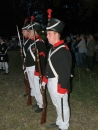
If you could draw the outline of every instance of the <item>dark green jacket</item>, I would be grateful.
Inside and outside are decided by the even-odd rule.
[[[96,44],[95,40],[94,39],[90,41],[87,46],[87,56],[94,56],[95,52],[95,49],[94,48]]]

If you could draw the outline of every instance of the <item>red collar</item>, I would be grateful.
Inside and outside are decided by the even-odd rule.
[[[35,39],[39,39],[41,37],[37,35],[36,37],[35,35]],[[34,38],[32,38],[30,39],[34,41]]]
[[[63,42],[64,44],[64,40],[60,40],[60,41],[54,44],[53,47],[56,47],[62,44]]]
[[[31,38],[32,41],[34,41],[34,38]]]
[[[39,39],[41,37],[38,35],[37,34],[36,39]]]

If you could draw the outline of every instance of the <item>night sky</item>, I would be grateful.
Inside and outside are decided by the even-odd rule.
[[[90,32],[97,33],[98,27],[98,5],[98,0],[63,0],[55,0],[57,1],[53,0],[2,0],[0,4],[0,36],[5,37],[3,38],[10,37],[16,35],[17,35],[16,25],[18,25],[18,26],[21,33],[21,29],[24,23],[24,19],[26,18],[30,18],[31,14],[35,16],[36,21],[40,22],[43,26],[43,27],[46,26],[47,22],[47,9],[50,8],[52,9],[52,17],[54,17],[60,19],[65,22],[66,26],[65,27],[65,35],[71,33],[86,33]],[[87,3],[84,3],[85,2]]]

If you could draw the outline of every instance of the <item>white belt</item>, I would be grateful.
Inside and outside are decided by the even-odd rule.
[[[35,62],[35,56],[32,51],[31,46],[35,44],[34,43],[30,45],[28,49],[30,51],[31,55]]]
[[[51,49],[49,53],[49,58],[48,57],[49,64],[52,71],[55,76],[58,79],[59,77],[52,64],[50,57],[53,55],[54,53],[57,52],[60,48],[65,47],[64,45],[63,45],[57,48],[56,50],[55,50],[51,53]],[[51,54],[50,54],[51,53]]]

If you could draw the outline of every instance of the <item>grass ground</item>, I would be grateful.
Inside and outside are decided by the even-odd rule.
[[[23,78],[22,63],[20,55],[20,52],[17,50],[13,51],[9,51],[9,60],[10,58],[9,67],[9,71],[10,71],[9,75],[3,75],[2,76],[3,72],[0,72],[0,130],[57,130],[57,128],[51,129],[47,127],[50,123],[54,122],[56,118],[56,114],[55,109],[51,101],[48,91],[47,92],[48,105],[47,110],[47,122],[41,126],[40,122],[41,114],[36,114],[32,108],[31,106],[27,106],[26,103],[27,99],[22,96],[25,94],[25,88]],[[86,65],[85,67],[81,69],[75,68],[74,71],[75,75],[72,82],[72,92],[70,95],[70,106],[71,110],[70,125],[69,130],[98,130],[98,66],[96,66],[96,74],[92,75],[86,72]],[[36,99],[32,98],[32,104],[35,104],[35,100]]]

